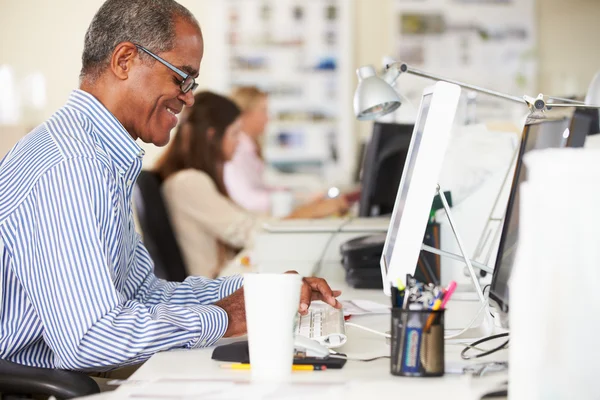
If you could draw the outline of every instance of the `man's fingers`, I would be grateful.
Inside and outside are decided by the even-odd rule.
[[[304,278],[304,282],[312,289],[312,294],[311,299],[316,299],[321,300],[332,306],[337,308],[341,308],[341,304],[334,298],[342,293],[339,291],[335,291],[339,294],[336,295],[332,290],[325,280],[321,278]]]
[[[314,291],[313,290],[311,299],[314,300],[322,300],[323,298],[323,297],[320,292]],[[341,291],[337,290],[333,290],[333,297],[338,297],[341,295]]]
[[[299,309],[298,310],[301,315],[307,314],[310,304],[312,300],[321,300],[336,308],[341,308],[341,304],[335,298],[341,295],[341,291],[337,290],[332,290],[324,279],[320,278],[314,278],[310,277],[308,278],[303,278],[303,284],[301,288],[300,301]],[[285,273],[295,273],[295,271],[289,271]]]
[[[301,289],[300,300],[299,313],[303,315],[307,314],[308,310],[312,297],[312,289],[309,284],[307,284],[305,279],[303,279],[303,283]]]

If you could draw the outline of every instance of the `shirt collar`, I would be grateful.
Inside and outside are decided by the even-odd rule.
[[[73,90],[67,102],[67,106],[72,108],[80,112],[89,118],[95,129],[94,130],[98,139],[102,141],[102,146],[108,153],[118,170],[123,175],[129,175],[129,169],[141,163],[135,162],[144,156],[144,150],[137,144],[119,121],[101,102],[92,95],[82,90]]]
[[[242,149],[246,150],[247,149],[251,151],[256,152],[257,150],[257,146],[255,142],[249,135],[244,132],[241,132],[239,136],[239,141],[238,146]]]

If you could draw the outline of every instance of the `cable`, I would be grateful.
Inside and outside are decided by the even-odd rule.
[[[444,336],[444,339],[447,340],[452,339],[458,337],[464,333],[472,327],[472,326],[476,321],[483,310],[487,307],[487,303],[482,305],[472,320],[468,323],[466,327],[459,332],[455,334],[446,336]]]
[[[369,332],[375,334],[386,337],[387,338],[391,338],[391,334],[386,333],[375,330],[359,325],[352,323],[346,322],[345,324],[346,326],[350,326],[364,330]]]
[[[507,337],[510,335],[507,333],[502,333],[500,334],[492,335],[481,339],[467,345],[461,352],[461,358],[465,360],[469,360],[483,357],[496,352],[503,349],[507,347],[509,341],[508,339],[501,345],[494,348],[472,356],[467,356],[467,352],[471,349],[478,345],[486,342],[492,340],[503,337]]]
[[[336,230],[332,232],[323,249],[319,257],[314,266],[312,276],[316,276],[319,274],[322,267],[323,260],[326,254],[328,249],[332,242],[335,236],[341,232],[343,228],[349,224],[355,217],[348,217],[344,222],[340,224]]]
[[[330,358],[344,359],[352,361],[368,362],[373,361],[384,358],[391,358],[391,356],[387,355],[382,355],[365,358],[353,357],[345,355],[342,353],[338,353],[336,352],[329,355]],[[330,351],[332,351],[331,348]]]
[[[472,320],[468,323],[466,327],[459,332],[455,334],[446,336],[443,338],[446,340],[453,339],[460,336],[461,335],[471,328],[487,305],[487,302],[480,307],[480,308]],[[485,296],[485,290],[490,287],[492,286],[488,284],[488,285],[484,286],[483,290],[482,291]],[[490,313],[493,318],[493,314]]]

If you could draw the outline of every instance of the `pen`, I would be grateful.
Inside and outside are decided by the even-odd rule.
[[[320,370],[324,371],[328,368],[324,365],[298,365],[294,364],[292,367],[292,371],[318,371]],[[231,364],[221,364],[221,368],[227,369],[242,370],[251,370],[251,364],[245,363],[233,363]]]
[[[424,330],[426,332],[428,332],[431,325],[432,324],[436,314],[432,312],[429,316],[426,322],[426,324]],[[440,299],[436,299],[431,309],[432,311],[436,311],[439,310],[441,305],[442,305],[442,300]]]

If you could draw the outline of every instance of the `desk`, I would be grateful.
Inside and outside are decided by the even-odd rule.
[[[296,372],[292,374],[293,390],[288,389],[268,398],[303,398],[310,397],[314,399],[364,399],[376,393],[380,398],[387,394],[395,396],[418,396],[424,399],[437,397],[447,399],[478,399],[480,394],[488,391],[507,379],[507,373],[496,374],[481,378],[448,374],[440,378],[409,378],[392,376],[389,372],[389,359],[381,359],[369,362],[348,361],[343,369],[320,372]],[[131,384],[124,384],[114,392],[91,397],[95,399],[112,399],[150,397],[157,399],[177,399],[192,396],[207,398],[226,398],[206,396],[197,392],[198,388],[213,388],[217,381],[221,387],[235,385],[245,399],[255,385],[250,385],[250,371],[220,369],[221,362],[211,360],[212,348],[191,350],[177,350],[155,354],[130,378]],[[338,350],[353,358],[366,358],[390,354],[389,346],[384,338],[353,327],[347,327],[348,342]],[[323,266],[321,275],[328,280],[332,287],[342,290],[342,299],[364,299],[385,303],[390,301],[381,290],[350,289],[343,281],[344,272],[340,265],[332,263]],[[469,321],[478,310],[479,304],[471,301],[450,301],[445,321],[454,324]],[[354,316],[352,322],[382,331],[389,331],[390,315]],[[459,364],[461,346],[446,343],[446,361],[452,363]],[[506,361],[508,356],[507,350],[479,360],[482,361]],[[144,393],[144,381],[162,381],[161,387],[149,387],[150,393]],[[224,271],[225,275],[245,270],[239,264],[234,263]],[[160,390],[173,391],[173,396],[161,396]],[[300,392],[306,390],[313,392]]]

